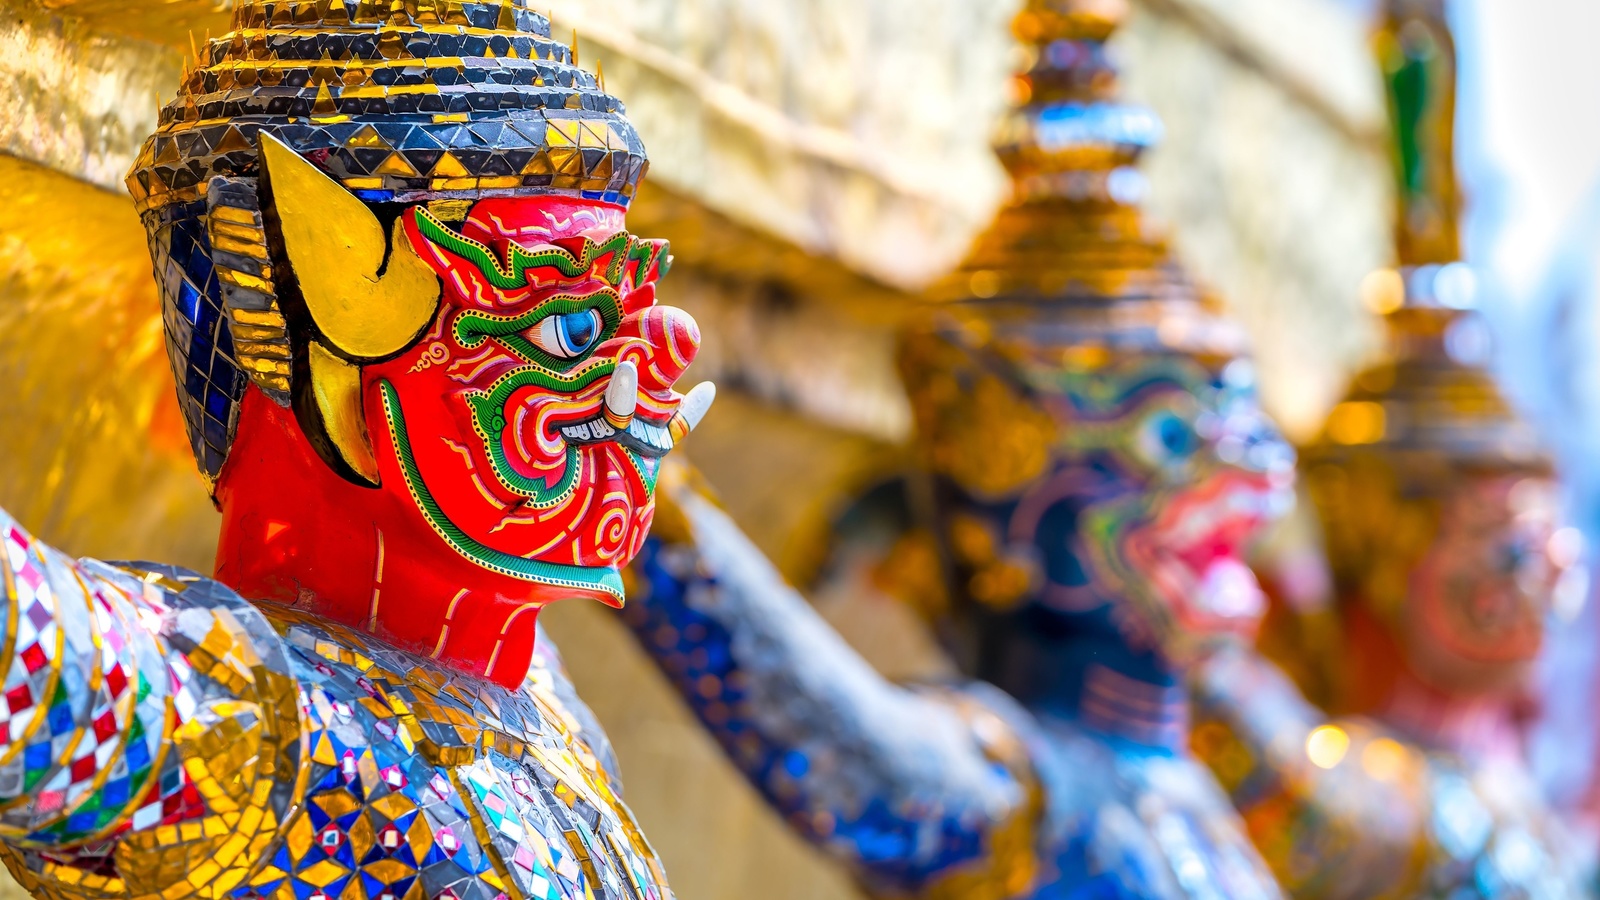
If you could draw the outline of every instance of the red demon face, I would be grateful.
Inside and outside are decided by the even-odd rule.
[[[1483,473],[1463,473],[1442,497],[1437,536],[1411,574],[1409,603],[1402,610],[1400,626],[1409,660],[1417,674],[1434,686],[1461,693],[1490,692],[1518,685],[1542,648],[1546,620],[1558,585],[1580,551],[1562,548],[1577,532],[1565,532],[1558,538],[1559,511],[1557,486],[1543,478]]]
[[[560,201],[492,200],[479,203],[458,230],[447,227],[419,206],[404,214],[405,235],[443,282],[444,303],[430,330],[407,353],[369,370],[378,381],[380,419],[394,448],[402,480],[431,527],[458,552],[491,571],[621,602],[618,567],[633,558],[649,527],[658,460],[686,430],[677,414],[684,399],[670,389],[698,351],[699,332],[692,318],[677,309],[656,306],[654,283],[666,266],[665,243],[630,237],[618,208]]]
[[[449,226],[421,205],[405,209],[392,231],[384,267],[426,287],[436,274],[442,296],[416,337],[395,355],[366,357],[319,348],[331,333],[311,295],[309,370],[291,414],[258,394],[246,395],[235,448],[216,492],[226,517],[217,574],[250,597],[294,602],[473,672],[515,684],[532,649],[534,614],[546,603],[571,596],[622,605],[620,570],[638,551],[652,522],[654,485],[660,460],[704,413],[713,396],[709,384],[682,396],[671,389],[699,349],[699,328],[686,312],[656,305],[655,283],[668,266],[665,242],[641,240],[624,231],[623,209],[599,203],[543,197],[479,201],[461,223]],[[328,461],[355,445],[369,448],[370,464],[338,475]],[[339,403],[329,400],[341,372],[348,386],[350,423],[340,421]],[[293,257],[293,222],[282,226]]]

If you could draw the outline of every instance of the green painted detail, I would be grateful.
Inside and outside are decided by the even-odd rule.
[[[385,379],[378,382],[386,420],[405,482],[416,504],[435,532],[460,554],[482,567],[506,576],[540,584],[603,593],[622,600],[624,595],[620,574],[614,568],[596,568],[557,564],[523,558],[488,547],[473,539],[447,517],[423,481],[406,430],[397,392],[389,381]]]
[[[1426,131],[1429,113],[1439,102],[1437,95],[1440,84],[1436,83],[1434,70],[1440,67],[1441,55],[1433,38],[1424,28],[1416,32],[1420,39],[1401,39],[1402,46],[1394,55],[1400,58],[1388,60],[1387,82],[1395,120],[1393,137],[1399,162],[1402,190],[1410,198],[1427,194],[1429,173],[1425,145],[1430,138]]]
[[[453,326],[454,338],[463,347],[471,350],[489,338],[494,338],[525,359],[549,369],[558,370],[572,367],[586,358],[588,354],[567,358],[557,357],[540,348],[523,335],[524,331],[537,325],[549,316],[570,314],[593,309],[601,313],[602,327],[594,345],[598,346],[613,337],[621,322],[620,299],[614,290],[602,289],[586,295],[558,294],[542,302],[532,309],[516,315],[499,315],[478,310],[469,310],[458,316]]]
[[[1104,579],[1108,596],[1120,596],[1140,611],[1146,623],[1159,634],[1170,635],[1177,626],[1175,620],[1176,612],[1160,595],[1147,573],[1140,570],[1129,561],[1127,549],[1130,536],[1150,521],[1153,512],[1170,501],[1170,493],[1153,492],[1147,495],[1138,493],[1089,506],[1079,517],[1083,527],[1083,546],[1088,551],[1090,568]]]
[[[493,287],[508,290],[528,286],[528,270],[550,266],[568,278],[588,274],[596,261],[609,255],[613,258],[601,278],[613,287],[619,286],[624,268],[638,239],[625,232],[619,232],[599,244],[582,237],[582,253],[576,255],[559,246],[551,245],[532,252],[514,243],[509,244],[506,261],[502,262],[488,246],[454,231],[434,218],[424,206],[413,207],[415,222],[419,230],[429,241],[472,264]]]
[[[633,282],[637,286],[643,283],[652,266],[659,262],[659,277],[666,277],[671,266],[670,245],[666,240],[641,240],[636,240],[628,255],[629,262],[635,264]]]
[[[639,477],[647,492],[653,496],[655,492],[660,469],[660,457],[646,457],[627,447],[622,447],[626,457]]]

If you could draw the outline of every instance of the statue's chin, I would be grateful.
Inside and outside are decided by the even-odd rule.
[[[1215,558],[1201,573],[1191,602],[1202,614],[1221,623],[1232,623],[1242,627],[1252,626],[1266,613],[1266,597],[1253,571],[1237,558],[1229,556]]]

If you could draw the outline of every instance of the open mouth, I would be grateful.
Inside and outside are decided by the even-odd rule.
[[[1130,558],[1147,576],[1184,625],[1204,631],[1250,629],[1265,611],[1265,597],[1253,572],[1242,560],[1244,549],[1261,528],[1275,516],[1273,492],[1265,478],[1241,472],[1228,472],[1175,495],[1155,520],[1128,535]]]
[[[638,368],[630,361],[592,366],[561,387],[567,391],[559,394],[552,392],[551,377],[536,367],[521,367],[501,376],[489,390],[469,398],[482,433],[498,434],[511,446],[502,450],[508,465],[525,477],[547,476],[571,465],[569,452],[581,446],[612,442],[646,457],[662,457],[671,450],[682,435],[674,432],[673,421],[678,402],[663,400],[639,390]]]
[[[589,419],[559,426],[560,435],[571,445],[595,444],[613,441],[646,456],[659,457],[669,452],[675,444],[668,426],[649,423],[636,416],[622,428],[614,427],[605,414],[601,413]]]

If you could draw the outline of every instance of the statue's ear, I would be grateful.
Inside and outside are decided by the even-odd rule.
[[[363,414],[359,365],[391,358],[411,346],[432,322],[442,295],[437,276],[414,252],[397,218],[388,235],[374,212],[318,168],[269,134],[259,133],[263,211],[279,292],[295,343],[293,406],[303,429],[324,460],[348,480],[377,485],[378,473]]]

